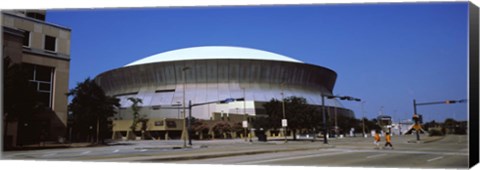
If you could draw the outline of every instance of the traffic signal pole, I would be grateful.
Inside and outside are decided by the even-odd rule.
[[[450,100],[440,101],[432,102],[416,103],[416,102],[415,98],[413,101],[414,113],[413,118],[415,122],[415,126],[416,130],[417,141],[421,140],[420,139],[419,132],[419,118],[418,116],[416,107],[418,106],[425,105],[444,104],[449,104],[460,103],[464,103],[468,100],[464,99],[460,100]]]
[[[414,108],[414,113],[413,117],[415,122],[415,126],[414,124],[415,127],[418,126],[418,119],[416,106],[417,106],[416,100],[414,98],[413,102]],[[419,130],[418,129],[414,129],[416,130],[416,135],[417,141],[421,141],[420,140]]]

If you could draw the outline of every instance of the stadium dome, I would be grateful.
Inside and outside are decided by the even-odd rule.
[[[289,62],[304,63],[302,62],[285,56],[270,52],[249,48],[240,47],[224,46],[203,46],[201,47],[194,47],[175,50],[157,54],[152,56],[141,59],[125,65],[125,67],[129,66],[145,64],[161,62],[179,61],[186,60],[194,60],[217,59],[237,59],[260,60],[265,60],[280,61]]]
[[[324,106],[331,112],[337,112],[345,117],[354,117],[353,111],[343,107],[337,99],[322,99],[322,95],[332,95],[337,75],[333,70],[320,66],[306,63],[289,57],[274,53],[250,48],[225,46],[203,46],[197,47],[185,48],[161,53],[135,61],[124,66],[104,72],[96,76],[95,80],[102,88],[106,94],[118,98],[121,106],[114,122],[114,134],[124,133],[129,131],[133,116],[131,108],[132,103],[128,98],[138,98],[142,100],[140,114],[149,118],[148,131],[160,134],[173,133],[179,133],[181,126],[173,126],[182,124],[180,106],[196,105],[190,109],[192,116],[198,119],[214,121],[223,120],[224,115],[229,115],[234,122],[243,121],[245,114],[249,117],[265,116],[266,111],[263,105],[273,99],[280,100],[285,97],[295,96],[305,98],[308,104],[312,105],[319,109]],[[232,102],[224,103],[225,99],[243,99]]]

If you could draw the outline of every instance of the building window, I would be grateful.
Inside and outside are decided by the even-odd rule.
[[[30,32],[25,30],[21,30],[24,31],[23,46],[30,47]]]
[[[32,12],[27,12],[27,17],[34,18],[40,20],[45,21],[45,15],[40,13]]]
[[[51,36],[46,35],[45,38],[44,45],[44,49],[50,51],[54,51],[55,53],[56,49],[56,38]]]
[[[43,66],[30,64],[25,64],[25,66],[29,72],[29,80],[38,93],[38,101],[44,105],[44,106],[52,108],[53,83],[54,69],[55,68]]]

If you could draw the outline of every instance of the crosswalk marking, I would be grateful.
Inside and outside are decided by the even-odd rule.
[[[50,153],[48,154],[42,156],[44,157],[49,157],[55,155],[57,153]]]
[[[86,152],[82,152],[81,155],[84,155],[90,153],[92,151],[84,151]]]
[[[342,152],[333,152],[317,154],[308,155],[300,156],[289,157],[273,159],[263,160],[255,161],[245,162],[239,163],[242,164],[253,164],[269,162],[282,161],[286,160],[299,159],[314,157],[325,156],[337,155],[342,154],[349,153],[346,151]]]
[[[367,159],[372,158],[379,157],[387,155],[388,154],[376,154],[378,155],[373,155],[366,157]]]
[[[435,161],[436,160],[444,158],[442,157],[444,156],[439,156],[441,157],[438,157],[427,160],[427,162]]]

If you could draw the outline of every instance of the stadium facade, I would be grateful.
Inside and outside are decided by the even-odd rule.
[[[140,114],[149,119],[147,131],[166,132],[176,133],[181,130],[183,112],[178,106],[187,105],[189,101],[193,104],[210,103],[192,107],[192,116],[198,119],[211,120],[217,120],[225,116],[230,116],[234,119],[241,120],[244,113],[251,117],[264,114],[263,104],[273,99],[281,100],[282,97],[297,96],[305,98],[310,105],[321,106],[321,95],[332,95],[332,93],[337,75],[333,70],[323,67],[305,63],[285,56],[265,51],[248,48],[224,46],[203,46],[174,50],[158,54],[133,62],[122,67],[99,74],[94,80],[105,90],[107,95],[115,96],[120,99],[121,107],[118,114],[115,118],[113,127],[114,137],[121,131],[124,137],[132,121],[132,111],[129,109],[132,103],[127,99],[131,97],[142,99]],[[344,108],[336,99],[325,99],[325,106],[337,109],[339,114],[349,117],[354,117],[353,111]],[[241,98],[245,100],[226,103],[215,102],[230,98]]]

